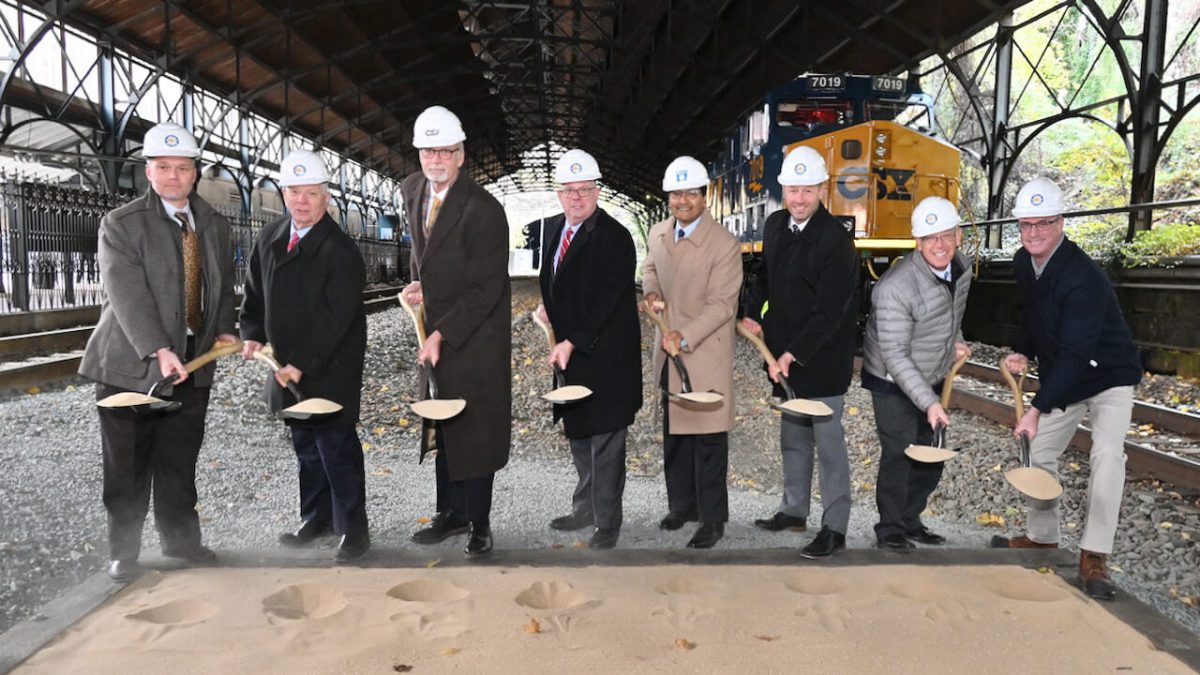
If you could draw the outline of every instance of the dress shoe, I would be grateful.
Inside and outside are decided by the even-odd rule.
[[[443,541],[448,537],[468,532],[468,523],[464,520],[455,519],[451,512],[443,512],[435,515],[431,523],[428,527],[419,530],[412,535],[411,540],[419,544],[434,544]]]
[[[1028,536],[1024,535],[1010,538],[994,535],[987,546],[990,548],[1009,548],[1032,549],[1056,549],[1059,547],[1057,543],[1041,543],[1032,541]]]
[[[828,526],[822,526],[815,539],[800,550],[800,556],[809,559],[820,559],[829,557],[834,553],[845,548],[845,535],[831,530]]]
[[[1101,600],[1112,600],[1116,593],[1116,587],[1108,573],[1106,561],[1106,555],[1081,549],[1080,555],[1079,572],[1085,591],[1090,598]]]
[[[927,545],[940,545],[946,542],[945,537],[934,532],[927,527],[923,525],[918,529],[908,531],[904,534],[910,540]]]
[[[464,549],[464,553],[469,556],[480,556],[485,555],[491,552],[493,547],[493,538],[490,530],[490,526],[478,526],[473,523],[470,523],[467,543]]]
[[[334,558],[338,562],[348,562],[362,557],[371,548],[371,541],[369,535],[365,533],[360,535],[344,535],[341,539]]]
[[[724,523],[720,522],[711,523],[706,522],[701,524],[691,539],[687,544],[688,548],[706,549],[711,548],[723,537],[724,531]]]
[[[618,541],[620,528],[596,528],[593,533],[588,545],[589,549],[611,549],[615,547]]]
[[[194,545],[182,547],[164,546],[162,550],[162,556],[181,559],[194,566],[205,566],[214,564],[217,560],[217,556],[215,552],[199,543]]]
[[[594,520],[592,515],[572,514],[555,518],[550,521],[550,527],[555,530],[564,531],[575,531],[593,525]]]
[[[131,560],[119,560],[111,560],[106,571],[113,581],[119,583],[126,583],[136,578],[141,570],[137,561]]]
[[[279,540],[282,545],[293,548],[305,546],[318,538],[332,532],[329,524],[325,522],[314,520],[310,520],[304,522],[299,529],[294,532],[283,533],[279,536]]]
[[[914,544],[903,534],[899,533],[892,533],[877,537],[877,548],[895,550],[911,550],[916,548]]]
[[[786,529],[791,529],[797,532],[802,532],[806,531],[806,518],[793,516],[779,512],[776,512],[771,518],[765,519],[756,519],[753,524],[761,529],[773,532],[777,532]]]
[[[660,522],[660,528],[671,531],[680,529],[689,521],[695,520],[695,516],[687,514],[681,512],[671,511]]]

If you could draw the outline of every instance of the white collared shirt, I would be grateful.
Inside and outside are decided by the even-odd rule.
[[[698,217],[690,223],[686,225],[680,225],[677,220],[674,229],[675,233],[675,240],[677,242],[683,238],[689,237],[696,229],[702,217]]]
[[[176,218],[176,214],[181,212],[185,213],[188,219],[190,230],[196,232],[196,220],[194,214],[190,209],[190,201],[186,207],[180,208],[176,207],[160,197],[162,203],[167,216],[182,225],[182,221]]]
[[[811,217],[802,222],[798,222],[793,218],[789,217],[789,230],[792,232],[798,233],[803,231],[807,224],[811,219]]]

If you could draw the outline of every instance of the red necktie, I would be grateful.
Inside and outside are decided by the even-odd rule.
[[[558,254],[558,257],[555,265],[556,269],[561,265],[564,258],[570,245],[573,234],[573,229],[568,226],[565,230]]]
[[[299,237],[298,233],[293,231],[291,237],[287,246],[287,252],[291,252],[298,244],[300,238]]]

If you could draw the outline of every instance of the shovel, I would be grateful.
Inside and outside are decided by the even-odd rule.
[[[302,420],[335,414],[342,410],[343,406],[335,402],[321,398],[305,398],[294,381],[287,381],[286,386],[298,402],[280,411],[279,416],[284,419]],[[281,366],[273,355],[273,350],[269,345],[253,353],[253,358],[262,362],[269,366],[273,372],[279,371]]]
[[[926,463],[934,463],[943,462],[953,458],[958,455],[959,449],[950,450],[944,447],[946,427],[938,423],[933,430],[933,445],[910,445],[905,451],[906,456],[916,461]],[[953,379],[968,358],[965,354],[955,361],[945,378],[942,389],[940,402],[943,409],[948,410],[953,391]]]
[[[437,385],[432,364],[421,364],[420,367],[424,370],[428,384],[430,399],[415,402],[409,407],[418,415],[424,419],[435,421],[442,421],[450,419],[458,415],[465,409],[466,401],[462,399],[439,399]],[[399,293],[399,302],[409,314],[413,320],[417,335],[419,348],[424,346],[426,335],[422,315],[417,313],[414,309],[404,298],[403,293]]]
[[[779,381],[788,399],[780,403],[772,403],[771,406],[783,413],[798,416],[825,416],[832,415],[833,411],[828,405],[820,401],[797,398],[786,378],[781,372]],[[769,366],[779,367],[777,361],[763,341],[747,329],[738,321],[736,326],[737,332],[752,343]]]
[[[160,388],[172,384],[179,376],[173,373],[153,384],[146,395],[136,392],[123,392],[111,395],[96,402],[97,406],[107,408],[144,407],[144,411],[164,412],[178,410],[182,405],[180,401],[165,400],[155,396],[155,392]],[[242,351],[242,342],[238,341],[231,343],[218,343],[208,351],[185,364],[186,371],[190,374],[220,357]]]
[[[591,389],[582,385],[566,385],[564,373],[558,365],[554,363],[554,377],[556,389],[542,396],[543,399],[555,404],[563,404],[575,402],[588,397],[593,393]],[[553,328],[542,320],[534,310],[531,314],[533,321],[540,326],[546,335],[552,350],[557,343]]]
[[[1021,466],[1005,473],[1005,479],[1020,492],[1032,498],[1042,500],[1052,500],[1060,496],[1063,491],[1061,484],[1045,469],[1031,466],[1030,438],[1026,435],[1021,433],[1018,447]],[[1014,395],[1014,405],[1017,424],[1024,415],[1023,387],[1025,372],[1021,374],[1020,382],[1016,382],[1001,358],[999,368]]]
[[[717,391],[699,392],[693,392],[689,376],[678,349],[672,346],[668,351],[668,355],[674,364],[681,380],[681,393],[666,392],[669,398],[701,405],[717,405],[723,400],[723,395]],[[668,335],[670,329],[662,315],[654,308],[653,303],[643,301],[643,307],[646,313],[658,327],[662,335]]]

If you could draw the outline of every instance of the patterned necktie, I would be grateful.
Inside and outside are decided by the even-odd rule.
[[[187,326],[194,335],[198,335],[202,326],[201,281],[203,266],[199,239],[191,229],[187,212],[177,211],[175,216],[182,224],[183,258],[185,282],[185,301]]]
[[[570,245],[573,235],[573,229],[569,226],[565,228],[555,265],[555,271],[560,267]]]
[[[435,195],[432,198],[430,203],[426,220],[424,227],[424,232],[427,238],[436,219],[436,218],[442,204],[441,199]]]
[[[300,238],[297,232],[293,231],[286,250],[290,253],[298,244]]]
[[[679,242],[685,235],[684,229],[676,227],[676,233],[675,242]]]

